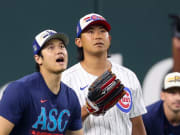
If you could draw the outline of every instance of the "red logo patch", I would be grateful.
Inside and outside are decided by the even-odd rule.
[[[128,108],[130,106],[131,102],[131,98],[129,93],[127,91],[126,93],[120,101],[119,99],[119,104],[124,108]]]
[[[123,88],[126,90],[126,94],[123,96],[124,97],[120,99],[117,104],[116,104],[121,111],[126,112],[126,113],[130,111],[132,107],[132,97],[131,92],[127,87]]]

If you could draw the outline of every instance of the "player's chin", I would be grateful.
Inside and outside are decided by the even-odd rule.
[[[60,74],[66,70],[66,67],[62,67],[64,68],[60,67],[62,68],[55,70],[54,73],[59,74]]]
[[[172,109],[174,113],[180,113],[180,108],[175,108],[173,109]]]
[[[172,111],[176,113],[179,112],[180,112],[180,106],[178,105],[172,105],[171,108]]]

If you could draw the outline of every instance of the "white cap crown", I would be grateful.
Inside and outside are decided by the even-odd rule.
[[[55,32],[57,31],[51,30],[45,30],[43,31],[36,36],[34,41],[33,43],[33,47],[34,55],[37,54],[38,54],[38,53],[45,43],[46,42],[51,39],[54,38],[56,38],[62,40],[66,46],[69,42],[69,40],[68,36],[64,35],[66,34],[60,33]]]
[[[170,73],[165,76],[164,83],[164,88],[165,90],[171,88],[176,87],[180,87],[180,73],[178,72],[172,72],[174,73]]]

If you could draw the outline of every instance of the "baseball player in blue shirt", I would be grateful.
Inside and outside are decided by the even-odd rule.
[[[0,102],[0,135],[62,135],[66,134],[75,135],[83,135],[81,119],[81,108],[77,97],[74,91],[65,84],[61,82],[61,73],[66,69],[68,60],[67,52],[66,47],[69,41],[68,37],[65,34],[59,33],[53,30],[45,30],[36,36],[33,44],[34,58],[37,65],[37,70],[39,71],[26,76],[9,84],[4,93],[1,101]]]

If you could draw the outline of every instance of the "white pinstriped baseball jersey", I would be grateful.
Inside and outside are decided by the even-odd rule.
[[[127,90],[127,94],[113,107],[109,110],[108,110],[104,116],[97,116],[89,115],[86,119],[83,124],[84,132],[85,135],[131,135],[132,133],[132,125],[130,119],[131,118],[144,114],[146,111],[144,103],[142,96],[142,92],[140,84],[136,76],[133,72],[126,68],[121,66],[114,63],[112,63],[112,72],[116,74],[117,78],[119,78],[124,85],[128,88]],[[98,77],[91,74],[90,74],[84,70],[80,63],[78,63],[75,65],[63,72],[62,77],[62,81],[70,87],[74,89],[79,99],[81,106],[85,105],[86,103],[85,99],[87,96],[88,92],[88,88],[93,81]]]

